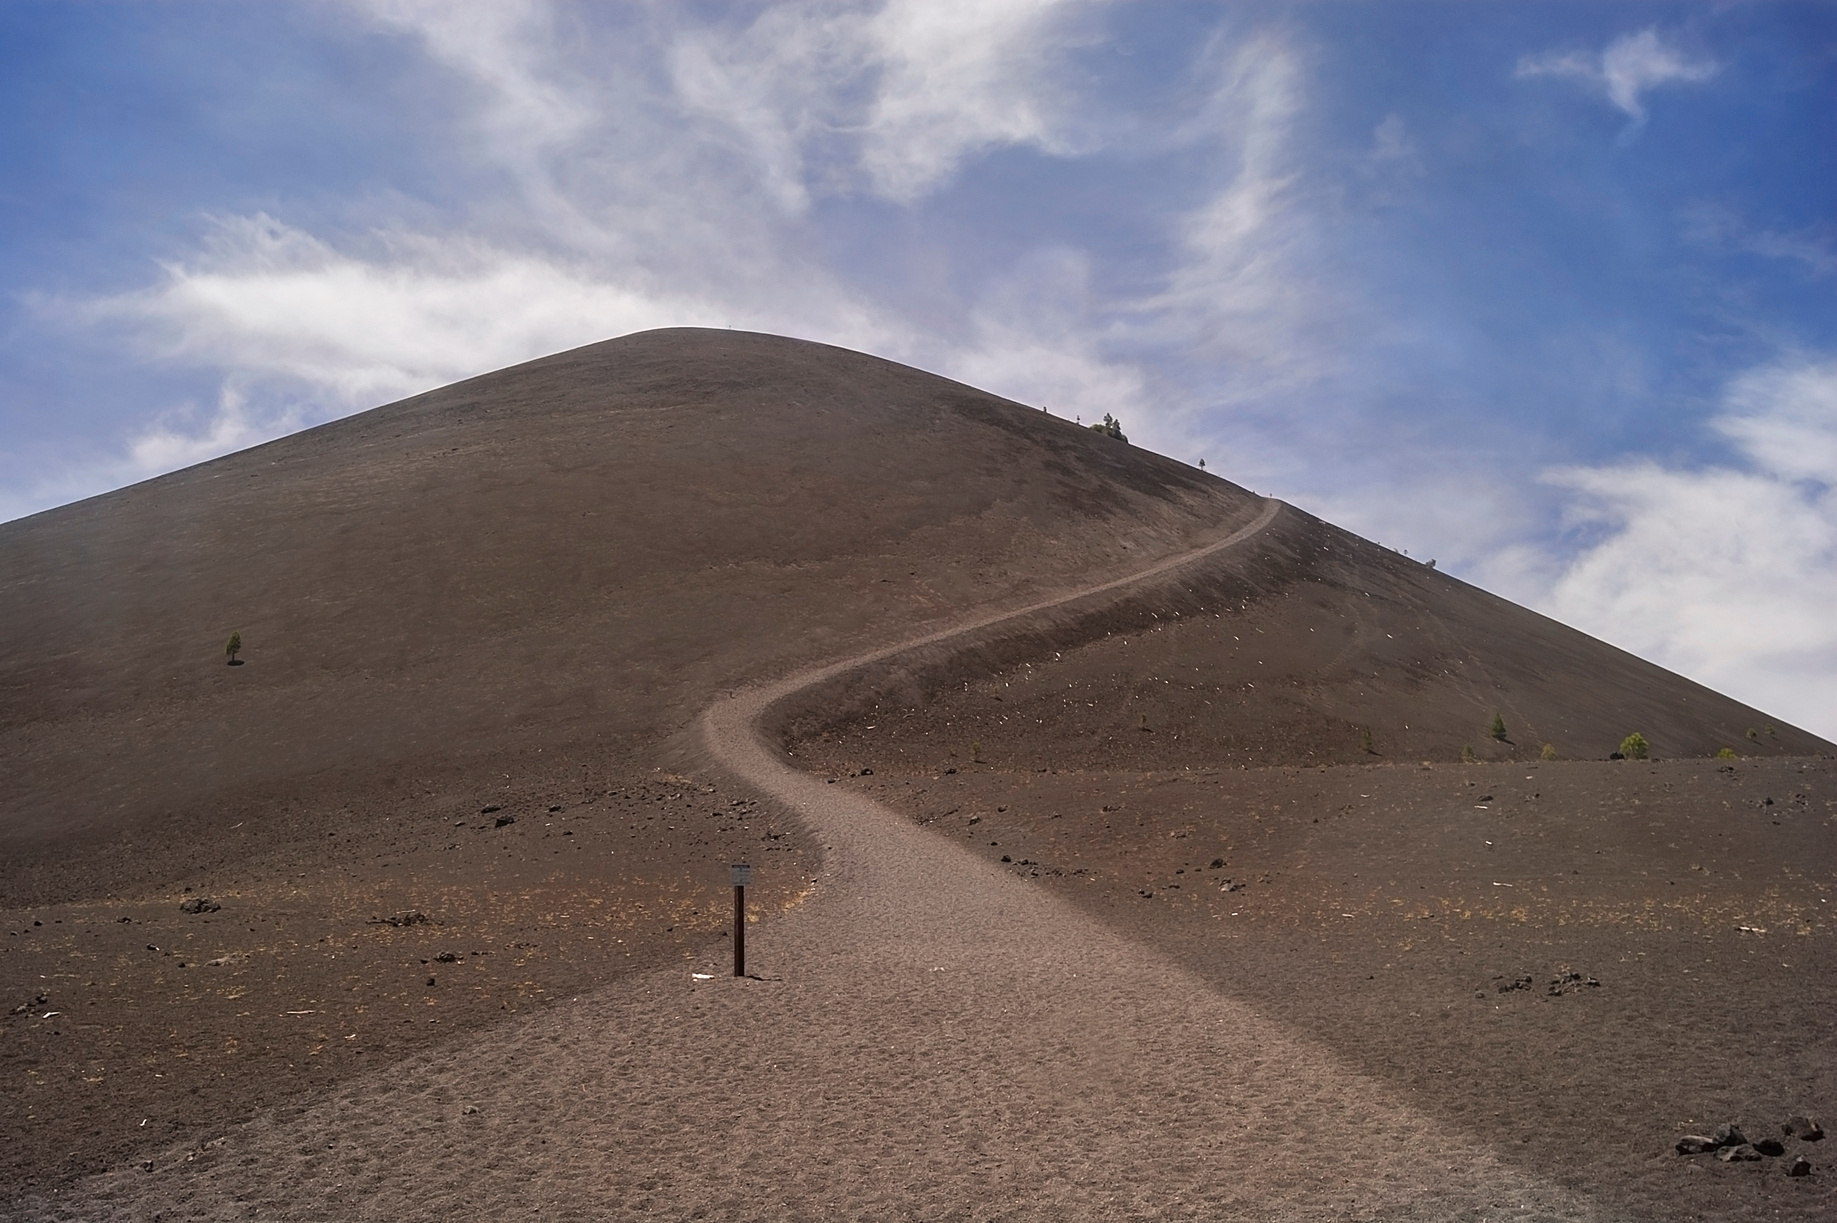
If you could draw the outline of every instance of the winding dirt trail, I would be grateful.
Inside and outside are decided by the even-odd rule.
[[[718,702],[701,723],[707,747],[721,766],[797,810],[829,849],[810,904],[757,928],[748,951],[761,979],[734,980],[720,947],[694,963],[655,971],[352,1084],[316,1105],[265,1115],[188,1164],[179,1151],[150,1171],[122,1170],[79,1185],[71,1196],[29,1204],[44,1218],[536,1219],[734,1218],[739,1219],[1596,1219],[1602,1212],[1559,1185],[1526,1175],[1307,1040],[1035,887],[863,797],[786,766],[754,728],[773,701],[846,670],[952,633],[835,664]],[[1146,582],[1254,540],[1281,512],[1277,503],[1230,539],[1077,597]]]

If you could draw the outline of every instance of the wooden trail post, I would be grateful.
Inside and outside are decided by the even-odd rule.
[[[734,892],[734,977],[745,976],[745,930],[746,918],[744,896],[746,886],[751,882],[751,866],[747,864],[731,864],[730,877]]]

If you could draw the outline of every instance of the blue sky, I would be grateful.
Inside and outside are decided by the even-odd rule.
[[[1837,737],[1837,6],[1825,4],[1133,3],[1015,0],[729,4],[372,0],[298,5],[10,3],[0,19],[0,517],[14,518],[495,367],[648,326],[729,325],[827,340],[909,362],[1089,421],[1113,411],[1136,441],[1291,501],[1811,728]]]

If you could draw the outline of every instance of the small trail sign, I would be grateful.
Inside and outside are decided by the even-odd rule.
[[[745,888],[751,883],[752,871],[750,864],[730,864],[730,878],[734,892],[734,977],[745,976],[745,931],[746,917],[744,896]]]

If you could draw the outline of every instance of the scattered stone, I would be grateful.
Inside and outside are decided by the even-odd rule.
[[[1221,869],[1225,864],[1223,858],[1215,858],[1209,865],[1209,869]]]
[[[873,769],[870,767],[865,767],[860,770],[860,776],[873,776]]]
[[[1734,1122],[1728,1122],[1718,1127],[1713,1134],[1718,1147],[1733,1147],[1747,1144],[1748,1140],[1739,1127]]]
[[[1718,1149],[1719,1145],[1713,1137],[1702,1135],[1686,1135],[1677,1141],[1676,1148],[1678,1154],[1686,1156],[1709,1153]]]
[[[474,1105],[467,1105],[463,1107],[462,1112],[465,1115],[476,1115],[480,1110]]]
[[[1010,855],[1005,854],[1001,856],[1001,861],[1004,863],[1010,863],[1012,860]]]
[[[1757,1139],[1752,1145],[1764,1156],[1775,1157],[1783,1155],[1785,1149],[1783,1144],[1780,1140],[1771,1138]]]
[[[1243,890],[1248,886],[1245,882],[1227,878],[1221,881],[1220,890],[1227,893]]]
[[[1791,1177],[1802,1177],[1810,1174],[1812,1167],[1809,1160],[1803,1156],[1797,1156],[1791,1161],[1786,1170],[1786,1174]]]
[[[1499,982],[1496,988],[1498,993],[1504,993],[1518,991],[1527,991],[1531,989],[1533,978],[1528,974],[1523,974],[1508,981],[1501,978],[1496,978]]]
[[[1802,1115],[1795,1115],[1783,1124],[1782,1128],[1784,1135],[1810,1142],[1820,1141],[1824,1136],[1824,1132],[1816,1119]]]
[[[945,775],[952,775],[956,774],[958,770],[954,767],[947,767],[944,771]]]
[[[560,805],[552,805],[548,807],[548,813],[560,813],[564,808]]]
[[[1716,1153],[1716,1158],[1723,1162],[1742,1162],[1759,1161],[1763,1156],[1753,1145],[1745,1144],[1723,1147]]]
[[[1564,971],[1552,979],[1547,990],[1548,996],[1560,996],[1587,988],[1600,988],[1600,982],[1592,977],[1586,977],[1574,971]]]
[[[180,908],[183,913],[194,915],[211,912],[215,912],[221,910],[221,905],[207,898],[201,897],[192,897],[182,902]]]
[[[434,958],[436,962],[449,964],[458,962],[460,958],[458,954],[450,951],[445,951],[436,955]]]
[[[494,823],[494,827],[501,828],[515,823],[516,821],[514,816],[506,814],[498,816]]]
[[[488,805],[481,808],[481,813],[486,815],[493,814],[501,810],[500,805]]]
[[[432,987],[436,985],[436,977],[432,976],[429,976],[426,981],[427,986]]]
[[[424,913],[420,911],[412,911],[392,916],[371,919],[368,924],[379,924],[399,928],[427,924],[431,924],[431,919]]]

